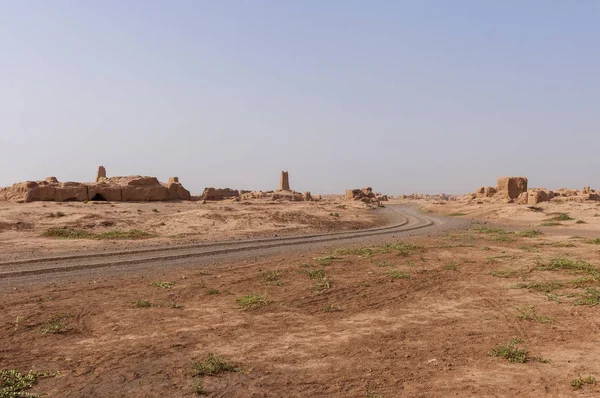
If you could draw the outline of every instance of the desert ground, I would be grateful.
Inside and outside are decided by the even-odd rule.
[[[0,201],[0,261],[18,258],[77,251],[126,249],[158,245],[245,239],[272,236],[289,236],[320,232],[361,229],[379,226],[386,222],[379,215],[376,207],[357,202],[345,202],[338,196],[333,196],[317,202],[291,202],[262,200],[244,201],[225,201],[201,203],[188,201],[131,203],[121,202],[37,202],[24,204]],[[90,239],[55,239],[69,237],[69,233],[85,235]]]
[[[446,229],[433,227],[414,234],[385,235],[360,242],[332,242],[325,246],[249,255],[211,262],[188,260],[186,265],[138,268],[131,272],[65,273],[49,278],[0,279],[2,343],[0,347],[0,368],[32,373],[30,392],[52,397],[282,397],[340,397],[541,396],[562,397],[599,395],[600,357],[598,305],[600,301],[600,225],[595,203],[544,203],[532,207],[501,203],[471,204],[391,200],[386,209],[401,203],[419,209],[437,225],[449,221],[475,219]],[[0,205],[0,220],[12,226],[0,233],[4,258],[35,257],[51,249],[53,253],[171,244],[180,240],[201,241],[364,228],[386,224],[380,209],[336,199],[320,202],[296,203],[186,203],[50,204]],[[152,236],[132,240],[126,236],[42,236],[51,228],[68,228],[96,233],[137,229]],[[48,216],[61,210],[65,216]]]

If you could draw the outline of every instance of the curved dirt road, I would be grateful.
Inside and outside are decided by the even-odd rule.
[[[133,250],[64,255],[55,257],[34,258],[0,262],[0,281],[21,280],[31,279],[35,280],[46,279],[55,274],[74,273],[98,273],[102,269],[114,271],[127,271],[154,266],[167,266],[189,264],[191,259],[196,263],[201,259],[214,261],[226,258],[242,258],[250,256],[256,257],[256,251],[262,255],[276,253],[282,249],[287,252],[293,247],[311,250],[323,247],[326,242],[342,241],[346,243],[370,243],[374,238],[402,236],[419,231],[428,233],[465,226],[466,221],[422,214],[413,208],[397,205],[388,205],[384,210],[390,225],[383,227],[361,230],[289,237],[282,237],[185,245],[155,247]]]

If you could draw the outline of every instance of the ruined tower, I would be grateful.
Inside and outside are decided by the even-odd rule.
[[[290,190],[289,181],[288,171],[283,171],[281,172],[280,181],[280,185],[279,190],[288,191]]]
[[[106,170],[104,166],[99,166],[98,171],[97,170],[96,182],[99,182],[101,179],[106,178]]]

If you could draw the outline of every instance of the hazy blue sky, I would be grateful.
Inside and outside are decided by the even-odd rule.
[[[141,1],[48,1],[0,0],[0,186],[53,175],[64,181],[92,181],[98,165],[105,165],[109,175],[152,174],[163,180],[175,175],[196,194],[206,186],[258,189],[276,189],[280,170],[289,170],[292,189],[324,194],[369,185],[385,193],[432,192],[460,193],[494,183],[498,175],[527,175],[532,186],[600,187],[600,1],[483,1],[321,1]]]

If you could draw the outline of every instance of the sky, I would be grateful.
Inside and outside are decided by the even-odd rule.
[[[481,185],[493,185],[500,175],[525,175],[531,187],[600,187],[600,2],[589,0],[358,1],[346,0],[261,1],[145,0],[62,1],[0,0],[0,186],[54,176],[63,181],[93,181],[98,165],[105,165],[108,175],[153,175],[164,181],[174,175],[195,194],[207,187],[266,190],[278,188],[280,170],[289,170],[291,189],[314,193],[338,193],[367,185],[387,194],[472,192]]]

